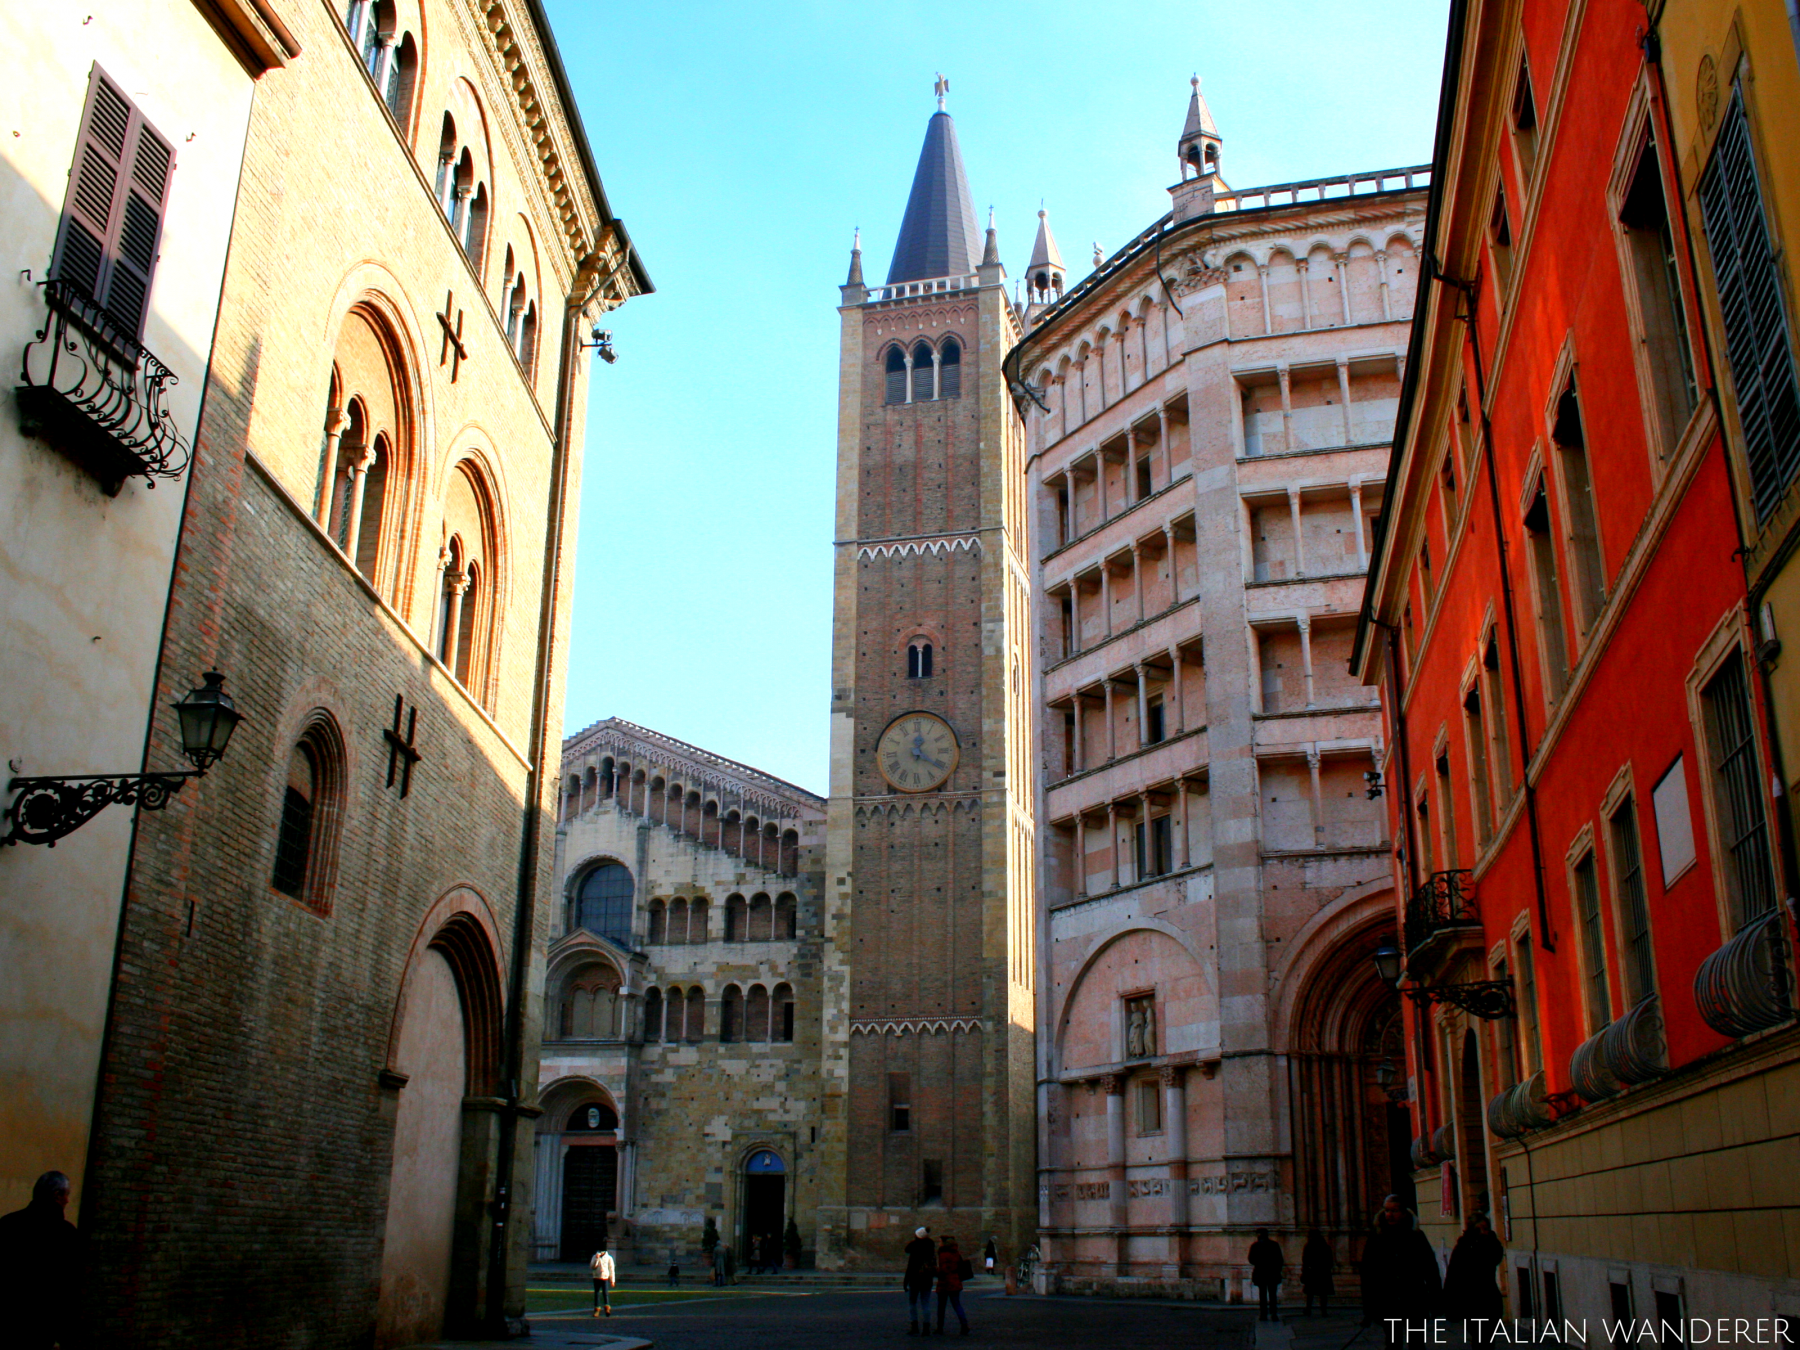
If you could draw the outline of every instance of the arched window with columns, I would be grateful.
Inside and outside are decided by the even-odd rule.
[[[697,1043],[703,1039],[705,1032],[705,995],[701,988],[695,986],[688,990],[686,998],[686,1012],[684,1020],[684,1039],[690,1043]]]
[[[559,1040],[595,1040],[616,1039],[621,1033],[620,1017],[623,1006],[620,997],[621,982],[617,971],[608,963],[594,961],[571,972],[564,980],[560,1005],[551,1024],[559,1028]]]
[[[794,940],[797,936],[797,900],[792,892],[783,892],[776,898],[774,912],[774,936],[776,940]]]
[[[722,992],[720,1006],[719,1040],[723,1043],[731,1043],[743,1039],[754,1039],[744,1034],[744,1004],[742,992],[736,984],[730,984]]]
[[[887,351],[884,361],[885,389],[885,402],[890,405],[907,403],[908,367],[904,352],[899,346],[892,346]]]
[[[750,899],[748,913],[749,918],[747,940],[752,941],[767,941],[773,939],[772,904],[769,895],[759,892]]]
[[[439,621],[436,649],[439,658],[478,703],[491,707],[494,624],[497,612],[498,533],[493,494],[477,462],[465,458],[452,469],[445,497],[443,531],[445,546],[440,554]]]
[[[942,346],[939,357],[938,397],[947,399],[960,397],[960,380],[961,346],[954,338],[946,338]]]
[[[322,915],[331,911],[343,810],[345,759],[343,736],[334,718],[322,708],[310,712],[290,750],[279,812],[271,874],[271,886]]]
[[[747,906],[745,897],[740,894],[731,894],[726,901],[726,913],[725,940],[729,942],[741,942],[747,939]]]
[[[746,1025],[745,1040],[764,1044],[770,1040],[770,1001],[768,989],[760,982],[751,986],[746,999]]]
[[[686,944],[689,940],[688,926],[689,920],[687,899],[680,897],[676,897],[668,903],[668,942],[673,945]]]
[[[666,911],[664,903],[660,900],[651,900],[647,906],[648,930],[647,942],[655,946],[667,942]]]
[[[664,1024],[664,1005],[662,991],[656,987],[651,987],[646,992],[644,998],[644,1027],[643,1038],[646,1043],[659,1043],[663,1040]]]
[[[402,373],[401,346],[392,328],[372,303],[355,305],[344,317],[334,349],[318,482],[314,502],[315,518],[359,572],[389,600],[394,600],[399,574],[400,515],[407,497],[412,442],[411,385]]]

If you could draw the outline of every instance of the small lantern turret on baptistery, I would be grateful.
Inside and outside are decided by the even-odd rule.
[[[1216,197],[1229,190],[1220,175],[1222,139],[1201,91],[1201,83],[1197,73],[1191,80],[1192,91],[1185,121],[1178,143],[1180,181],[1170,191],[1174,204],[1174,215],[1177,222],[1212,213]]]
[[[1026,322],[1032,322],[1038,313],[1061,299],[1066,288],[1066,269],[1044,209],[1040,208],[1038,214],[1039,224],[1025,279],[1027,294]]]

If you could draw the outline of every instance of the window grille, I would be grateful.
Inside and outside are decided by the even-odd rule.
[[[1655,990],[1649,921],[1644,886],[1640,844],[1632,799],[1627,797],[1609,819],[1609,829],[1615,861],[1621,926],[1622,971],[1626,1002],[1633,1006]]]
[[[1702,692],[1713,767],[1713,787],[1719,833],[1726,855],[1727,886],[1739,927],[1770,910],[1775,903],[1769,838],[1742,655],[1734,650]]]
[[[1699,194],[1725,333],[1725,343],[1751,481],[1752,500],[1759,521],[1768,515],[1800,471],[1800,395],[1786,322],[1779,275],[1770,239],[1741,90],[1736,89],[1721,124],[1711,161],[1701,178]]]

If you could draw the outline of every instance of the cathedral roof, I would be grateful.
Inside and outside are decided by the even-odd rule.
[[[1047,267],[1066,270],[1057,245],[1047,219],[1047,212],[1041,208],[1038,214],[1040,223],[1027,271],[1033,271],[1041,267]]]
[[[974,272],[982,254],[982,245],[953,122],[949,114],[941,110],[931,116],[886,283],[965,275]]]

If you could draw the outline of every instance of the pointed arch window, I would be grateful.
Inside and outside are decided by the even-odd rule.
[[[903,351],[897,347],[890,347],[885,358],[885,401],[889,404],[904,404],[907,400],[907,364]]]
[[[954,339],[946,339],[939,357],[938,397],[947,399],[960,397],[960,376],[961,354],[960,344]]]
[[[317,520],[355,569],[391,601],[398,579],[398,568],[386,539],[396,537],[391,518],[405,500],[410,461],[410,399],[391,330],[377,311],[358,305],[344,319],[333,356],[330,400],[324,416],[324,431],[315,507]]]
[[[912,402],[930,401],[936,397],[936,365],[932,348],[926,343],[921,341],[914,346],[912,354]]]

